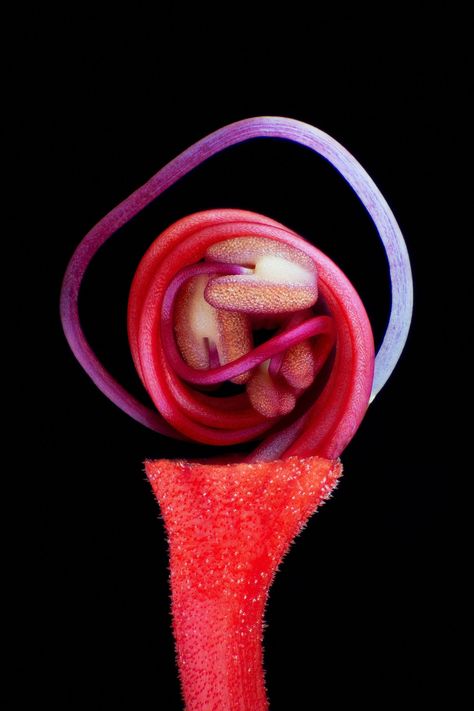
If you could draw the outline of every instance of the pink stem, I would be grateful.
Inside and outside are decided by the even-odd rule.
[[[182,359],[177,348],[173,334],[171,322],[162,321],[162,336],[164,347],[169,357],[169,363],[175,372],[182,378],[188,382],[199,385],[210,385],[224,382],[251,369],[276,355],[285,351],[290,347],[314,336],[325,334],[335,336],[331,318],[327,316],[317,316],[299,325],[276,335],[247,354],[228,364],[204,370],[195,369],[186,364]]]

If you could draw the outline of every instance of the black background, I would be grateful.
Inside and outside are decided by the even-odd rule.
[[[24,368],[23,393],[29,414],[22,433],[28,445],[27,495],[39,515],[28,540],[33,559],[27,591],[32,620],[18,658],[25,678],[51,707],[88,706],[181,709],[170,624],[165,535],[142,465],[147,457],[172,457],[195,453],[148,431],[125,416],[100,394],[75,362],[62,335],[58,315],[59,288],[68,259],[88,228],[189,144],[231,121],[258,115],[281,115],[302,119],[332,134],[363,164],[388,199],[406,238],[415,278],[415,315],[408,345],[391,380],[370,409],[356,437],[344,454],[345,475],[333,499],[316,515],[294,545],[272,587],[266,615],[265,664],[272,711],[289,708],[334,709],[344,706],[423,708],[444,697],[452,708],[464,708],[461,661],[455,658],[464,634],[463,540],[457,526],[458,450],[448,432],[457,414],[446,405],[446,280],[452,269],[442,245],[457,239],[453,205],[462,178],[457,165],[465,89],[458,75],[464,64],[463,18],[447,17],[421,2],[411,14],[388,9],[379,17],[354,11],[318,11],[314,20],[304,13],[258,18],[251,8],[232,11],[213,29],[211,13],[163,10],[153,17],[115,13],[107,23],[92,14],[37,13],[20,33],[23,48],[10,57],[22,108],[16,119],[20,145],[29,149],[20,190],[28,206],[17,212],[20,226],[28,213],[35,221],[21,241],[22,254],[32,268],[32,295],[27,297],[28,356],[36,366]],[[88,272],[80,302],[85,330],[106,366],[137,394],[142,394],[130,361],[125,334],[126,299],[132,275],[147,245],[171,222],[194,211],[221,206],[251,209],[279,220],[318,245],[342,267],[362,295],[379,344],[389,309],[387,270],[375,229],[352,191],[329,165],[307,150],[282,142],[261,139],[230,150],[207,162],[166,193],[103,248]]]

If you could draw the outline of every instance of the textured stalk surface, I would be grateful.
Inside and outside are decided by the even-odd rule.
[[[158,460],[146,462],[146,471],[160,506],[169,540],[173,626],[182,691],[187,711],[263,711],[269,707],[264,682],[262,638],[264,607],[275,571],[293,540],[319,505],[329,496],[342,471],[341,462],[315,457],[294,457],[269,463],[211,465],[181,461]]]

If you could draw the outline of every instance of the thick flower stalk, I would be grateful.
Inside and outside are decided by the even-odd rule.
[[[207,462],[157,460],[145,463],[147,474],[162,510],[170,547],[173,625],[183,694],[187,711],[262,711],[267,708],[262,661],[262,624],[264,605],[275,570],[296,534],[336,484],[342,468],[338,458],[356,432],[370,402],[390,376],[406,341],[412,306],[411,274],[404,241],[391,211],[372,180],[344,148],[318,129],[290,119],[263,117],[234,123],[203,139],[175,159],[104,218],[81,242],[66,271],[61,298],[61,313],[65,334],[78,360],[101,390],[128,414],[161,434],[216,446],[216,457]],[[150,410],[123,389],[100,364],[85,338],[79,322],[78,299],[82,277],[95,252],[112,234],[189,170],[226,147],[252,138],[268,136],[293,140],[325,156],[353,187],[374,220],[388,257],[392,287],[392,309],[384,340],[375,360],[372,333],[366,312],[350,281],[328,257],[290,229],[269,218],[242,210],[224,209],[202,212],[180,219],[154,241],[140,263],[131,288],[128,312],[129,343],[136,369],[157,410]],[[247,444],[247,454],[237,457],[231,446]]]
[[[160,505],[169,538],[173,624],[182,689],[187,711],[262,711],[268,708],[264,682],[262,641],[264,609],[270,585],[277,567],[292,541],[317,506],[329,496],[342,470],[341,463],[315,457],[291,458],[269,463],[214,465],[167,461],[147,462],[146,471]]]

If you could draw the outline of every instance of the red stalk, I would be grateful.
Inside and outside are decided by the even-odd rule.
[[[342,471],[341,463],[314,457],[303,459],[294,457],[268,464],[237,464],[217,465],[161,460],[146,463],[146,472],[160,505],[168,536],[171,572],[173,627],[176,643],[178,665],[186,711],[265,711],[268,707],[264,681],[262,640],[263,634],[263,614],[269,588],[276,570],[292,541],[318,506],[329,496]]]

